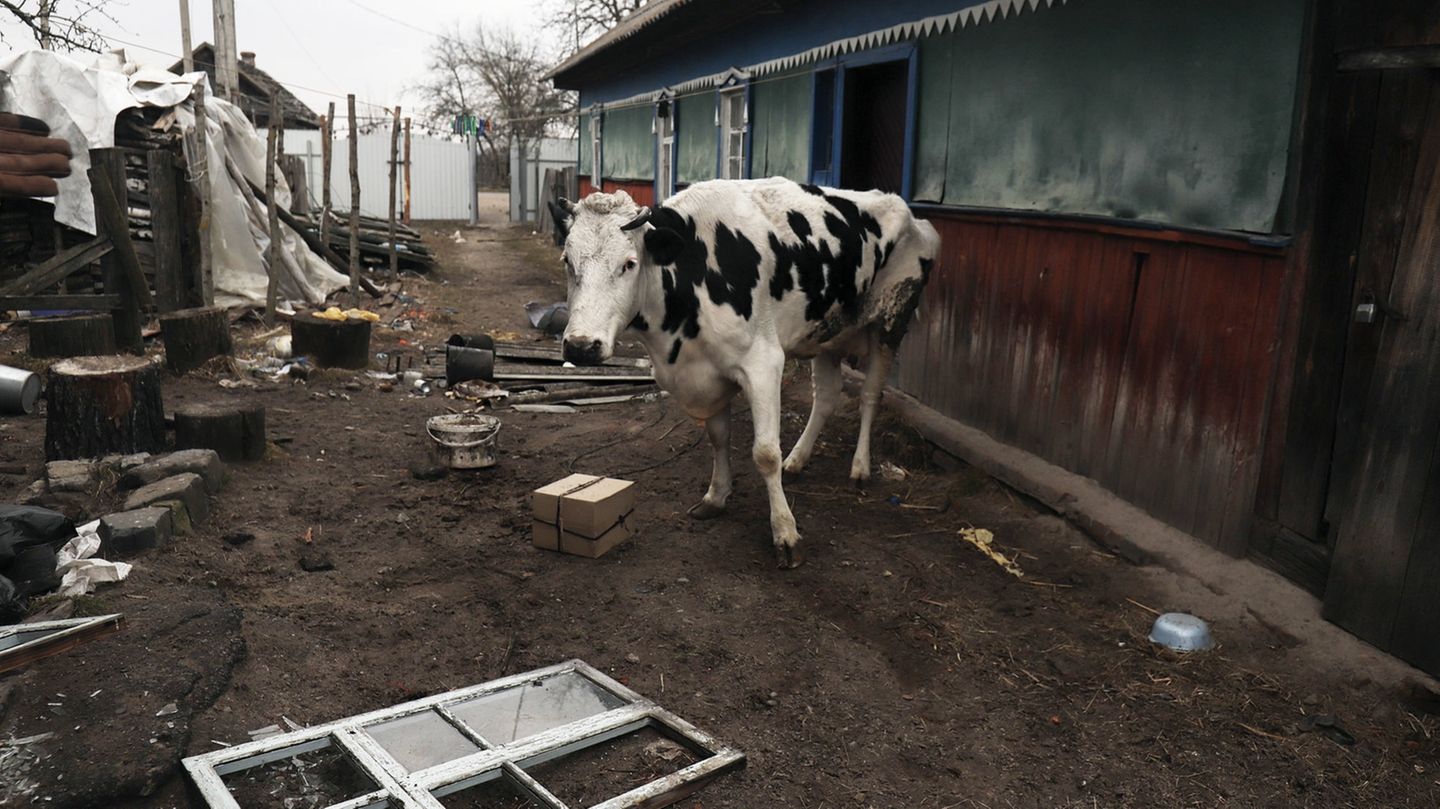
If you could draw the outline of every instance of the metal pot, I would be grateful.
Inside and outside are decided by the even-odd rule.
[[[27,415],[34,412],[41,390],[40,378],[34,373],[16,368],[0,365],[0,413],[19,415]]]
[[[427,431],[434,443],[432,448],[437,462],[451,469],[474,469],[491,467],[497,463],[498,434],[501,424],[500,419],[490,416],[470,413],[438,415],[427,420]]]
[[[495,356],[493,350],[454,345],[448,345],[446,351],[446,382],[449,387],[461,382],[476,379],[494,382],[494,366]]]

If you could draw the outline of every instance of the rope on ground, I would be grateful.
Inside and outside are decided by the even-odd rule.
[[[673,452],[667,457],[658,461],[639,467],[615,471],[611,474],[618,476],[627,476],[651,471],[676,460],[700,445],[705,438],[705,434],[703,430],[694,440],[680,450]],[[576,464],[581,460],[634,439],[627,436],[586,451],[570,459],[566,466],[567,472],[574,473]],[[658,418],[644,428],[643,432],[649,432],[658,426],[665,418],[668,408],[662,410]],[[664,432],[657,440],[662,440],[689,419],[681,419]],[[748,406],[731,414],[732,419],[750,411]]]

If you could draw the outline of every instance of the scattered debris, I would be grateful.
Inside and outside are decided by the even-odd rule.
[[[994,535],[989,529],[965,528],[959,532],[962,539],[976,547],[1007,572],[1018,578],[1022,578],[1024,574],[1015,561],[1006,557],[993,547]]]
[[[59,594],[66,597],[84,595],[94,590],[100,584],[117,582],[127,578],[132,568],[130,564],[93,558],[103,544],[98,532],[100,521],[96,520],[79,527],[76,536],[65,544],[56,555],[56,573],[61,576]]]
[[[910,477],[909,472],[903,468],[889,461],[884,461],[879,464],[878,471],[881,478],[888,481],[895,482],[904,481]]]
[[[328,551],[311,546],[302,551],[299,558],[299,565],[305,572],[318,572],[334,570],[335,566]]]
[[[532,326],[547,334],[556,335],[562,334],[568,324],[569,313],[568,303],[563,301],[549,304],[533,301],[524,305]]]
[[[1301,724],[1301,729],[1307,732],[1319,732],[1337,744],[1344,746],[1350,746],[1356,743],[1355,737],[1332,715],[1318,714],[1310,714],[1305,717]]]

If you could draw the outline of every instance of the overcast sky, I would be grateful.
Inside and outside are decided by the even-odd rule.
[[[422,79],[433,33],[482,22],[488,26],[509,27],[538,36],[545,34],[537,18],[551,0],[235,0],[238,49],[256,52],[257,66],[269,72],[319,113],[333,100],[343,110],[345,93],[355,92],[358,100],[378,105],[414,105],[416,98],[406,91]],[[179,0],[109,0],[104,4],[115,23],[95,15],[92,22],[109,38],[112,46],[124,48],[131,60],[170,66],[181,52]],[[212,40],[212,10],[210,0],[190,0],[192,38],[195,44]],[[33,40],[9,21],[0,21],[4,52],[34,47]]]

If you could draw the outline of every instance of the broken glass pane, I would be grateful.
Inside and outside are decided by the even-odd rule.
[[[491,744],[499,745],[526,738],[553,728],[624,706],[626,702],[580,674],[568,672],[448,706],[452,713]]]
[[[524,766],[524,771],[570,807],[592,806],[678,771],[701,760],[692,750],[680,744],[653,726],[642,729],[535,766]]]
[[[457,730],[438,714],[431,710],[367,726],[366,730],[406,771],[413,772],[460,758],[481,749]]]
[[[62,628],[55,629],[20,631],[10,634],[0,636],[0,651],[17,647],[21,645],[60,632]]]
[[[437,800],[447,809],[540,809],[541,805],[530,798],[508,778],[500,777],[442,796],[437,795]]]
[[[290,757],[240,770],[223,776],[224,783],[236,802],[244,809],[318,809],[376,791],[378,786],[338,748],[331,744],[320,749],[296,754]]]

